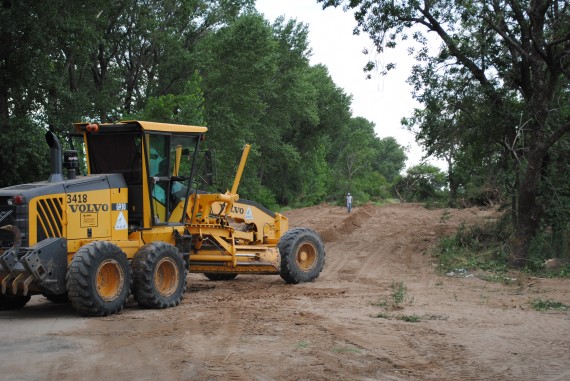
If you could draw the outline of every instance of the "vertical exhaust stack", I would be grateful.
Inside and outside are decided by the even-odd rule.
[[[67,150],[63,152],[63,166],[67,171],[67,179],[71,180],[76,178],[79,167],[79,162],[78,155],[76,150]]]
[[[64,181],[63,173],[62,156],[62,151],[60,143],[58,139],[55,134],[50,131],[48,131],[45,136],[46,141],[50,148],[50,176],[47,182],[60,182]]]

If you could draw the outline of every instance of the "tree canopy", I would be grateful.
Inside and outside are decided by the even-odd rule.
[[[351,114],[351,96],[335,84],[324,65],[311,66],[307,24],[281,18],[270,22],[255,11],[253,0],[176,0],[158,1],[136,0],[95,0],[85,4],[60,0],[46,2],[7,0],[0,5],[0,140],[4,148],[0,154],[0,182],[2,186],[48,178],[42,157],[48,157],[42,133],[49,128],[64,138],[76,121],[107,122],[137,118],[145,120],[201,125],[209,127],[207,147],[216,151],[218,179],[217,190],[225,191],[233,177],[234,165],[245,143],[253,145],[239,193],[243,197],[253,199],[273,208],[283,205],[310,205],[324,201],[342,200],[346,191],[354,192],[357,203],[390,197],[390,189],[406,159],[404,149],[392,138],[382,139],[376,136],[371,122]]]
[[[512,219],[515,233],[512,239],[512,263],[521,266],[525,264],[531,243],[541,226],[548,208],[546,189],[555,187],[550,175],[560,170],[559,163],[551,161],[566,147],[570,125],[569,85],[570,73],[570,3],[560,0],[510,0],[466,1],[447,0],[425,1],[317,0],[325,6],[342,6],[353,10],[360,31],[370,35],[379,52],[396,46],[411,38],[416,43],[409,48],[418,62],[409,80],[415,87],[415,97],[425,106],[406,122],[417,129],[418,140],[433,154],[448,159],[451,189],[457,191],[466,177],[485,172],[496,178],[498,172],[512,198]],[[436,39],[440,48],[433,49],[429,44]],[[388,63],[382,70],[391,70],[395,63]],[[554,191],[566,193],[563,187]]]

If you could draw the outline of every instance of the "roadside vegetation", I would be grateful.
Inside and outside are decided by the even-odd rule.
[[[442,238],[436,246],[431,250],[431,254],[437,261],[437,270],[443,274],[462,269],[470,271],[480,271],[483,279],[490,281],[508,284],[512,283],[512,279],[508,274],[512,268],[509,264],[509,255],[512,249],[510,245],[512,234],[512,225],[509,220],[509,214],[504,214],[500,219],[482,225],[460,226],[456,233],[450,236]],[[570,260],[568,260],[569,246],[570,242],[564,237],[560,237],[545,228],[537,237],[533,243],[528,260],[522,270],[529,274],[546,277],[565,277],[570,278]]]

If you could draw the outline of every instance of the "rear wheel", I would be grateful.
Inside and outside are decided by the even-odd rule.
[[[302,282],[309,282],[314,280],[318,277],[324,266],[325,258],[325,254],[324,245],[319,235],[311,229],[305,228],[297,228],[287,231],[281,239],[278,246],[281,257],[281,267],[280,275],[286,282],[296,284]]]
[[[214,281],[227,281],[232,280],[236,278],[238,274],[226,273],[204,273],[204,274],[209,280]]]
[[[31,297],[30,295],[25,296],[9,294],[0,294],[0,311],[20,309],[24,307],[28,303]]]
[[[164,242],[154,242],[141,247],[133,259],[132,263],[134,283],[133,288],[134,299],[142,306],[149,308],[167,308],[177,306],[180,302],[186,290],[186,277],[187,273],[183,256],[177,248]]]
[[[116,313],[122,310],[130,293],[132,278],[128,260],[125,253],[117,246],[111,243],[103,241],[96,241],[85,245],[77,251],[72,260],[67,275],[67,283],[68,295],[73,307],[85,316],[105,316]]]

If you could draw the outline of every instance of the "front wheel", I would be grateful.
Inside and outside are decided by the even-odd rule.
[[[296,284],[302,282],[309,282],[313,281],[318,277],[324,266],[325,260],[325,254],[324,245],[319,235],[311,229],[305,228],[296,228],[286,232],[284,236],[280,239],[278,246],[281,257],[281,263],[280,276],[288,283]]]
[[[122,310],[130,293],[132,281],[131,272],[126,254],[117,246],[109,242],[103,241],[94,241],[80,248],[73,257],[67,275],[67,282],[68,296],[74,308],[85,316],[105,316],[116,313]]]
[[[147,244],[140,248],[133,259],[132,264],[134,281],[133,290],[133,294],[135,299],[141,306],[149,308],[167,308],[177,306],[180,302],[186,290],[187,283],[186,278],[187,274],[183,257],[179,250],[175,247],[164,242],[156,242]]]

